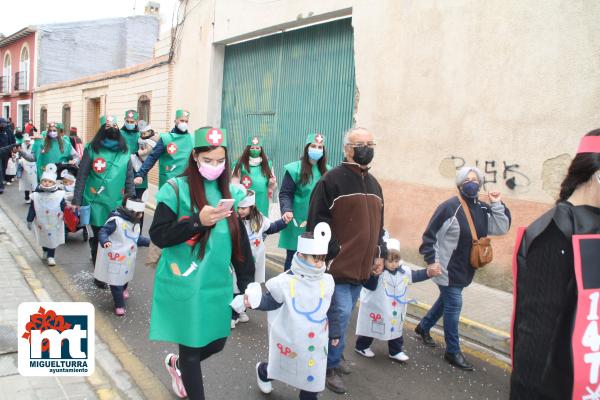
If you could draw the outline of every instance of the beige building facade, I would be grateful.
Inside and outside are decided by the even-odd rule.
[[[377,140],[376,156],[372,171],[382,184],[386,203],[386,227],[401,240],[407,257],[416,261],[422,232],[437,205],[455,193],[454,177],[457,167],[477,164],[485,173],[487,190],[500,190],[513,213],[513,227],[509,235],[495,240],[496,262],[486,273],[507,275],[516,228],[529,223],[555,201],[560,182],[583,134],[600,125],[600,59],[596,56],[600,48],[600,26],[595,22],[600,13],[600,3],[580,0],[511,1],[357,0],[285,0],[273,2],[251,2],[240,0],[188,0],[186,19],[180,33],[180,45],[173,64],[173,102],[189,104],[194,125],[221,124],[221,96],[225,46],[241,41],[324,22],[336,18],[352,18],[356,87],[354,125],[367,127],[375,133]]]

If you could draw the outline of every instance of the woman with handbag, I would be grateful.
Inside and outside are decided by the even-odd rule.
[[[478,197],[483,180],[483,176],[479,168],[466,166],[457,171],[456,184],[459,194],[442,203],[436,210],[423,234],[422,243],[419,250],[428,266],[440,266],[442,274],[431,279],[439,286],[440,294],[437,300],[415,329],[416,333],[422,338],[425,345],[429,347],[436,347],[429,331],[443,315],[444,335],[446,345],[445,360],[460,369],[472,371],[473,367],[465,358],[460,349],[458,326],[462,305],[462,290],[471,283],[476,269],[491,261],[492,251],[488,235],[503,235],[509,231],[511,220],[510,212],[502,201],[500,192],[488,192],[490,204],[479,201]]]
[[[149,233],[153,242],[163,250],[155,275],[149,339],[179,344],[179,354],[168,354],[165,360],[165,366],[172,379],[172,387],[178,397],[196,400],[205,398],[201,365],[202,361],[223,349],[230,332],[231,300],[233,296],[233,279],[231,265],[235,271],[239,289],[243,292],[254,277],[254,261],[243,223],[233,209],[245,194],[241,189],[230,185],[230,173],[228,160],[226,131],[216,128],[199,128],[193,135],[193,150],[182,175],[168,180],[156,195],[157,206]]]
[[[115,116],[102,116],[100,120],[100,128],[93,139],[85,148],[77,176],[72,203],[72,207],[77,209],[81,206],[80,214],[84,215],[83,207],[89,208],[89,221],[93,234],[89,239],[92,261],[95,266],[98,243],[98,232],[107,220],[111,212],[121,204],[124,194],[135,197],[134,174],[127,146],[119,130]],[[95,280],[97,286],[105,288],[106,284]]]

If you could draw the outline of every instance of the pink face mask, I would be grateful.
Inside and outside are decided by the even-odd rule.
[[[225,169],[225,162],[220,163],[217,167],[210,164],[199,162],[198,170],[203,177],[209,181],[213,181],[220,177]]]

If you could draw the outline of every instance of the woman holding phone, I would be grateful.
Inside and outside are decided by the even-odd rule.
[[[222,350],[230,333],[230,304],[233,294],[233,283],[230,263],[234,267],[239,288],[243,291],[254,276],[254,263],[249,243],[242,222],[232,210],[232,199],[236,202],[244,196],[243,190],[230,185],[230,177],[226,131],[218,128],[199,128],[194,134],[194,147],[185,170],[181,176],[169,180],[160,190],[156,196],[157,207],[150,231],[151,240],[163,250],[156,272],[150,327],[150,339],[170,342],[179,344],[179,354],[168,354],[165,360],[165,365],[172,379],[172,387],[178,397],[193,399],[204,399],[201,362],[210,356]]]

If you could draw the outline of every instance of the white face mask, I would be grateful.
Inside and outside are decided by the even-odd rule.
[[[181,122],[177,124],[177,127],[180,131],[185,132],[188,130],[188,124],[184,122]]]
[[[73,185],[65,185],[64,187],[66,192],[73,192],[74,190],[75,184],[71,184]]]

